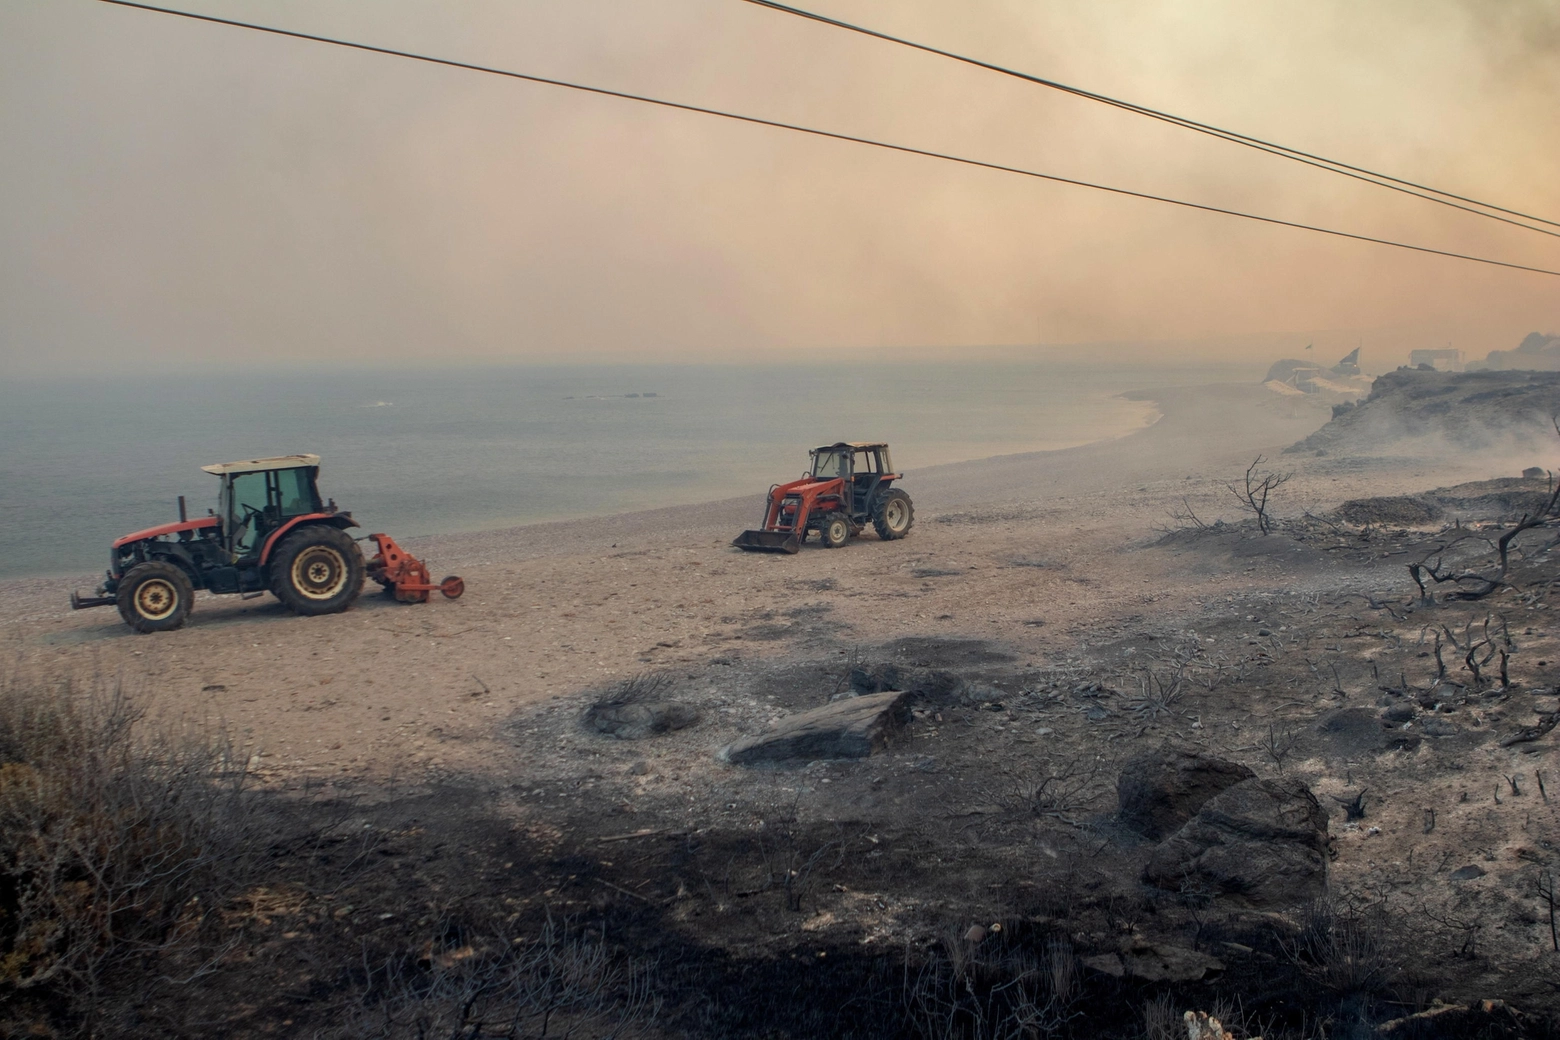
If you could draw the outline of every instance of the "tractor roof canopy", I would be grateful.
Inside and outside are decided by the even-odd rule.
[[[811,450],[813,454],[830,452],[857,451],[877,449],[885,449],[889,446],[883,442],[839,442],[834,444],[822,446]]]
[[[257,459],[208,465],[200,467],[204,471],[218,476],[252,472],[301,468],[318,468],[320,457],[314,454],[297,454],[287,456]]]

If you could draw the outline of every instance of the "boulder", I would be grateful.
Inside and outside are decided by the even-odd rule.
[[[1222,971],[1225,965],[1218,959],[1191,949],[1166,945],[1158,945],[1124,952],[1121,957],[1125,975],[1151,982],[1195,982]]]
[[[1253,907],[1287,907],[1321,897],[1326,886],[1328,839],[1326,814],[1303,780],[1253,778],[1234,785],[1206,802],[1196,816],[1154,850],[1143,874],[1147,883],[1170,890],[1190,890],[1239,901]]]
[[[1148,837],[1158,839],[1174,832],[1194,816],[1209,799],[1234,785],[1255,776],[1253,771],[1240,764],[1191,752],[1163,749],[1136,757],[1127,762],[1118,780],[1118,800],[1120,819]]]
[[[721,750],[719,757],[724,761],[743,765],[806,762],[817,760],[864,758],[885,746],[892,734],[909,721],[912,694],[904,691],[887,691],[837,701],[816,709],[781,719],[775,727],[760,735],[744,738]]]

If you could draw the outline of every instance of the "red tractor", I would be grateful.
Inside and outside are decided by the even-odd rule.
[[[346,528],[358,526],[350,513],[338,510],[334,502],[322,503],[317,487],[319,456],[306,454],[204,466],[203,470],[221,478],[219,508],[193,520],[187,518],[183,495],[179,499],[180,521],[128,534],[112,543],[108,575],[94,596],[70,595],[73,609],[115,604],[126,624],[141,633],[180,628],[191,611],[195,589],[252,597],[268,591],[299,615],[319,615],[347,610],[359,594],[366,574],[403,600],[425,601],[434,588],[453,599],[464,591],[460,578],[447,578],[437,587],[428,582],[426,568],[383,534],[371,535],[380,551],[368,564]]]
[[[912,526],[914,513],[910,495],[891,484],[903,476],[893,471],[888,446],[883,443],[840,443],[813,449],[811,471],[798,480],[772,487],[768,495],[762,529],[744,531],[732,544],[747,551],[797,553],[811,531],[818,531],[824,547],[837,549],[871,523],[882,541],[903,538]]]

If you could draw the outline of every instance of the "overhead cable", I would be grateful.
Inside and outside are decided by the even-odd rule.
[[[747,3],[949,59],[1161,121],[1237,144],[1469,213],[1542,234],[1560,237],[1560,232],[1522,222],[1532,221],[1560,229],[1560,222],[1528,214],[1272,142],[1010,68],[772,0],[742,0]]]
[[[502,77],[778,129],[1058,183],[1316,233],[1510,269],[1560,277],[1559,271],[1312,225],[1030,170],[951,154],[696,105],[396,49],[125,0],[97,0],[102,3],[271,34]]]

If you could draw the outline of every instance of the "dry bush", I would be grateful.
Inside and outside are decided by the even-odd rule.
[[[1087,811],[1101,793],[1101,780],[1106,771],[1105,763],[1099,757],[1085,758],[1080,756],[1050,763],[1044,775],[1003,771],[1012,786],[1010,790],[997,794],[999,803],[1035,816],[1053,818],[1072,823],[1077,815]]]
[[[1342,907],[1327,898],[1310,904],[1297,936],[1284,944],[1285,952],[1302,974],[1327,991],[1338,996],[1368,995],[1381,992],[1397,977],[1401,969],[1382,909],[1360,910]]]
[[[365,985],[340,1028],[318,1035],[347,1040],[419,1040],[445,1037],[478,1040],[587,1036],[601,1040],[624,1040],[647,1035],[660,1011],[660,1001],[650,994],[651,967],[612,955],[604,939],[578,934],[550,919],[535,940],[510,939],[502,925],[494,925],[485,936],[472,937],[453,932],[427,947],[420,956],[397,956],[367,970]]]
[[[1067,939],[1054,935],[1036,949],[1007,946],[998,932],[977,945],[950,934],[912,977],[907,966],[902,999],[910,1034],[930,1040],[1025,1040],[1068,1035],[1068,1025],[1081,1016],[1083,988],[1074,951]]]
[[[666,700],[674,688],[673,677],[664,673],[645,673],[632,676],[614,685],[586,709],[581,718],[582,725],[589,730],[623,739],[641,739],[648,736],[660,735],[694,725],[698,720],[698,714],[693,708]]]
[[[1267,471],[1258,474],[1257,470],[1264,460],[1260,453],[1246,470],[1243,485],[1227,484],[1228,489],[1242,505],[1253,512],[1262,535],[1267,536],[1274,527],[1275,521],[1269,511],[1269,501],[1271,494],[1290,480],[1293,474]]]
[[[256,841],[256,816],[246,795],[244,760],[220,733],[173,732],[150,727],[119,685],[96,684],[84,691],[65,683],[50,686],[15,676],[0,676],[0,990],[12,1016],[51,1019],[55,1029],[86,1034],[112,1032],[114,1016],[134,1004],[142,1016],[156,993],[209,975],[223,951],[217,938],[218,913],[250,878],[263,842]]]
[[[1184,1040],[1187,1032],[1180,1014],[1169,994],[1162,993],[1145,1003],[1143,1009],[1144,1025],[1143,1040]]]

